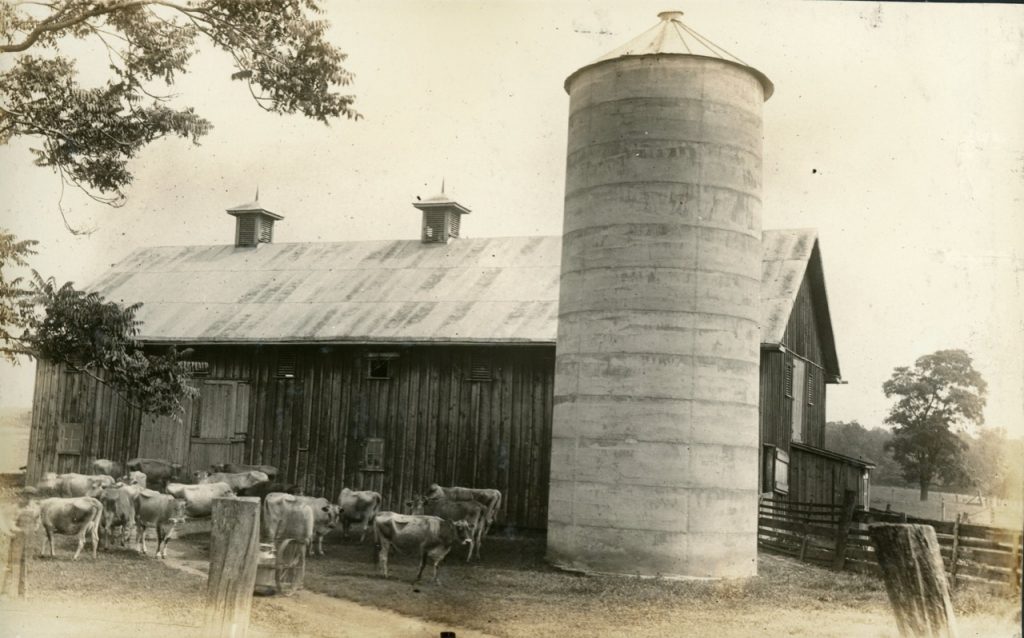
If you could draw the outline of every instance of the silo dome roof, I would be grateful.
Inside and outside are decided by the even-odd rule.
[[[666,54],[686,55],[717,58],[726,62],[744,67],[753,73],[763,86],[765,101],[771,96],[774,90],[774,85],[764,74],[721,47],[717,45],[682,22],[683,11],[664,11],[658,14],[659,22],[636,37],[580,69],[622,57]],[[576,71],[566,81],[567,89],[570,80],[580,71]]]

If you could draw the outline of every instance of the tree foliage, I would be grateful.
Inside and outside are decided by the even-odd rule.
[[[965,487],[976,489],[981,495],[1002,498],[1019,498],[1022,486],[1022,469],[1021,460],[1024,456],[1024,441],[1010,439],[1003,428],[985,428],[976,436],[960,435],[967,447],[965,455],[966,482]]]
[[[135,318],[141,303],[125,307],[105,300],[100,294],[77,291],[70,282],[58,287],[52,279],[45,280],[34,273],[35,300],[39,309],[23,339],[30,345],[34,356],[65,365],[72,370],[84,373],[111,387],[135,406],[151,413],[167,415],[180,411],[182,399],[194,395],[195,391],[188,383],[190,376],[182,362],[182,354],[172,347],[160,354],[147,353],[137,338],[141,323]]]
[[[27,266],[27,258],[35,253],[34,246],[38,243],[34,240],[19,240],[12,234],[0,228],[0,357],[13,364],[17,364],[21,355],[30,354],[28,347],[21,339],[21,334],[28,326],[33,314],[32,290],[25,283],[22,277],[11,275],[12,268]]]
[[[891,448],[895,460],[901,465],[905,479],[918,483],[921,491],[921,500],[927,500],[929,486],[937,480],[953,484],[963,481],[966,470],[964,456],[966,445],[956,434],[972,424],[982,425],[987,384],[973,366],[970,356],[962,350],[943,350],[918,358],[913,367],[897,367],[889,380],[882,385],[886,398],[898,398],[885,421],[894,426]]]
[[[852,457],[873,462],[876,466],[871,473],[872,484],[903,486],[907,485],[900,466],[893,458],[889,447],[894,436],[890,430],[883,428],[866,428],[856,421],[846,422],[827,422],[825,440],[827,449]]]
[[[191,107],[172,106],[172,97],[159,92],[174,84],[176,75],[186,71],[199,42],[204,40],[232,55],[236,71],[231,77],[245,82],[259,107],[280,114],[299,114],[324,122],[337,117],[358,118],[351,95],[340,94],[337,89],[351,83],[353,75],[341,65],[347,56],[325,39],[327,23],[319,19],[319,0],[195,0],[178,3],[158,0],[41,0],[33,2],[0,2],[0,76],[0,144],[20,135],[41,140],[41,147],[33,149],[36,165],[53,167],[64,181],[80,187],[94,198],[116,206],[124,202],[124,189],[133,179],[127,163],[145,145],[162,137],[177,136],[197,142],[212,126]],[[80,86],[75,61],[60,51],[69,39],[92,40],[105,50],[110,65],[106,81],[97,87]]]

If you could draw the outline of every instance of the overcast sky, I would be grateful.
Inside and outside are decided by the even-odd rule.
[[[223,209],[251,200],[258,184],[261,203],[286,218],[275,227],[275,242],[418,238],[420,214],[409,202],[437,192],[444,177],[447,193],[474,211],[462,221],[464,236],[556,235],[561,233],[568,98],[561,85],[568,74],[656,24],[661,10],[682,9],[684,22],[770,77],[777,90],[764,109],[764,228],[818,228],[841,369],[847,384],[828,389],[828,418],[879,426],[891,404],[880,390],[893,368],[939,349],[964,348],[990,385],[986,422],[1024,437],[1024,291],[1024,9],[1020,6],[850,2],[605,2],[327,2],[333,41],[347,53],[362,121],[324,124],[264,113],[252,103],[244,84],[228,80],[232,69],[225,55],[204,51],[173,90],[216,126],[197,148],[176,139],[153,144],[131,164],[136,176],[126,207],[114,211],[67,190],[62,199],[72,225],[96,231],[76,237],[66,231],[56,208],[62,190],[54,173],[33,166],[25,140],[0,148],[0,226],[42,243],[32,265],[44,275],[85,285],[138,246],[230,243],[235,221]],[[33,365],[0,366],[0,406],[29,406]],[[103,72],[105,57],[83,49],[79,66],[87,73]]]

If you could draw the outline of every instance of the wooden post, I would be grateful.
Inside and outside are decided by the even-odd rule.
[[[954,520],[953,537],[953,541],[951,554],[950,575],[950,586],[951,590],[955,590],[957,586],[958,554],[959,546],[959,532],[962,516],[959,512]]]
[[[28,583],[28,560],[30,551],[26,551],[29,539],[29,533],[23,529],[16,528],[14,535],[10,538],[7,564],[5,565],[1,593],[6,594],[14,590],[12,581],[17,577],[17,596],[22,599],[26,598]],[[17,576],[14,575],[17,569]]]
[[[206,635],[227,638],[243,638],[247,632],[259,555],[258,551],[260,500],[256,497],[241,497],[237,498],[218,498],[213,501],[209,576],[207,588]]]
[[[934,528],[926,525],[876,524],[869,528],[878,563],[882,571],[891,605],[894,610],[899,634],[906,638],[956,638],[955,619],[944,568]]]
[[[854,512],[856,506],[857,492],[853,490],[846,490],[844,495],[842,515],[837,532],[834,559],[832,568],[837,571],[841,571],[845,565],[845,550],[850,529],[852,525]]]

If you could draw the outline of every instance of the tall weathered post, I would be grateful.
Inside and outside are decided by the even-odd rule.
[[[256,497],[241,497],[237,498],[218,498],[213,501],[209,574],[207,588],[206,629],[207,635],[223,638],[244,638],[247,632],[259,557],[260,499]]]
[[[736,577],[756,574],[760,282],[761,261],[762,106],[774,88],[762,73],[738,61],[720,58],[722,52],[681,22],[679,12],[664,12],[660,23],[633,41],[571,74],[565,82],[570,104],[549,509],[547,558],[558,566],[585,571],[677,577]],[[710,56],[690,52],[702,43],[709,45]]]

